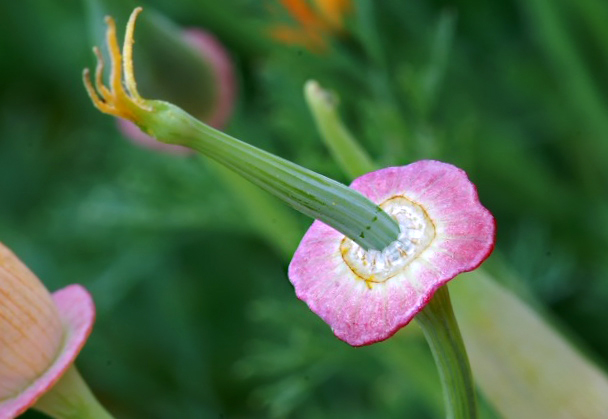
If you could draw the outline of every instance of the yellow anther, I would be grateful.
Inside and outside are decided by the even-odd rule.
[[[123,46],[124,74],[127,89],[135,101],[143,101],[137,90],[136,81],[135,82],[133,63],[133,55],[134,33],[136,19],[143,9],[141,7],[137,7],[133,12],[130,17],[127,25],[124,44]]]
[[[103,100],[108,100],[111,96],[110,92],[103,83],[103,79],[104,63],[102,55],[98,47],[94,47],[93,50],[97,58],[97,64],[95,74],[95,85],[99,92]]]
[[[98,95],[90,80],[90,72],[87,67],[83,72],[83,76],[85,87],[93,103],[101,112],[114,115],[119,116],[115,111],[115,109],[109,105],[106,101],[101,99]]]
[[[137,110],[150,111],[151,109],[137,91],[133,67],[133,38],[136,18],[143,9],[139,6],[132,13],[128,21],[122,55],[120,50],[116,33],[116,27],[114,19],[109,16],[105,19],[107,26],[106,41],[109,52],[111,70],[109,84],[109,89],[103,82],[104,61],[102,54],[96,46],[93,50],[97,58],[97,65],[95,71],[95,85],[91,82],[90,69],[84,69],[83,76],[85,87],[93,103],[100,111],[137,122]],[[126,92],[123,84],[123,76],[126,84]]]
[[[121,54],[117,39],[115,22],[113,18],[107,15],[105,19],[107,25],[106,38],[106,43],[109,50],[111,63],[110,86],[112,95],[117,96],[125,94],[122,84],[121,64]]]

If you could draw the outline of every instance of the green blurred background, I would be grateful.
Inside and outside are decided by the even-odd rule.
[[[289,255],[311,220],[288,210],[295,227],[283,232],[278,228],[263,231],[226,176],[196,156],[179,157],[138,148],[119,134],[112,118],[99,113],[91,104],[81,82],[81,68],[94,66],[92,24],[85,1],[0,2],[0,239],[23,259],[51,291],[78,281],[93,293],[98,309],[97,325],[76,364],[99,398],[118,418],[404,418],[442,417],[440,384],[428,349],[416,328],[406,328],[387,342],[356,350],[335,339],[327,326],[296,299],[286,274]],[[425,158],[441,159],[464,168],[477,185],[482,202],[495,214],[498,224],[497,252],[489,263],[511,271],[509,286],[533,305],[550,313],[582,350],[603,366],[608,359],[608,335],[604,332],[608,309],[608,63],[608,4],[602,0],[556,0],[354,1],[343,32],[328,33],[324,50],[281,43],[269,36],[269,29],[291,19],[278,3],[249,0],[153,0],[138,3],[160,12],[181,26],[200,26],[215,33],[232,55],[239,85],[236,109],[226,132],[335,179],[349,182],[323,146],[301,92],[305,80],[313,78],[340,95],[343,118],[374,158],[385,167]],[[483,417],[498,417],[492,408],[482,400]],[[117,16],[121,38],[126,16]]]

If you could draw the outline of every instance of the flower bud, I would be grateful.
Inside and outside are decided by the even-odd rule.
[[[55,358],[63,342],[64,332],[57,309],[50,294],[35,276],[4,246],[0,246],[0,401],[18,394],[45,371]]]
[[[95,315],[93,302],[87,291],[79,285],[71,285],[51,295],[37,278],[10,250],[0,243],[0,418],[12,418],[23,412],[55,384],[72,363],[84,344],[91,330]]]

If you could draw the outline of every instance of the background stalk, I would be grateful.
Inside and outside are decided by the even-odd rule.
[[[114,419],[98,401],[78,372],[73,364],[52,388],[39,399],[33,407],[38,410],[55,419]]]

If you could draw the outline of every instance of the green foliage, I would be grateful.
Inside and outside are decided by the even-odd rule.
[[[79,281],[92,291],[98,307],[98,323],[78,362],[82,374],[107,408],[121,418],[326,418],[440,417],[440,386],[428,351],[415,329],[407,328],[389,342],[355,350],[336,340],[326,326],[296,300],[286,277],[287,255],[296,245],[292,231],[284,241],[273,241],[282,232],[255,222],[224,176],[198,158],[161,155],[138,148],[120,137],[111,119],[98,113],[89,103],[79,78],[82,67],[93,65],[86,8],[78,1],[34,0],[25,7],[18,2],[0,2],[0,239],[17,253],[51,290]],[[498,247],[510,269],[523,279],[512,287],[557,316],[601,365],[608,361],[608,335],[600,332],[608,315],[608,259],[604,256],[608,241],[608,146],[606,2],[591,0],[574,2],[538,0],[488,2],[457,0],[446,10],[439,1],[356,1],[345,32],[332,38],[325,53],[314,53],[303,47],[278,44],[267,36],[267,30],[278,18],[258,1],[155,1],[148,3],[181,25],[209,27],[230,49],[238,69],[240,93],[237,112],[226,132],[339,181],[347,181],[324,147],[302,95],[302,84],[311,77],[341,96],[340,112],[350,130],[381,165],[397,165],[424,158],[442,159],[464,168],[478,187],[481,199],[498,220]],[[294,223],[301,231],[308,221],[294,213]],[[482,417],[496,417],[489,406]]]

